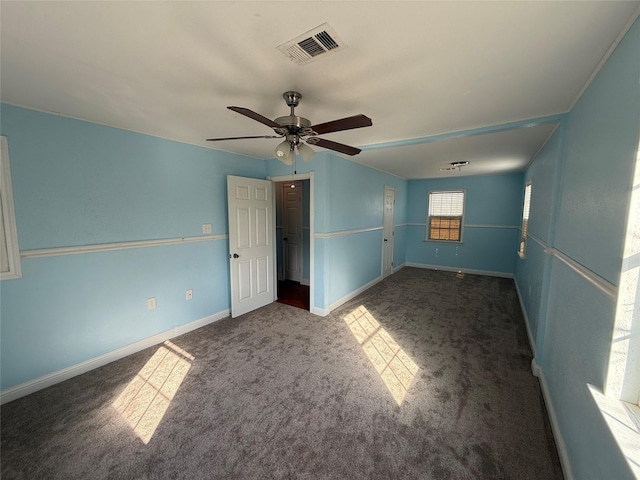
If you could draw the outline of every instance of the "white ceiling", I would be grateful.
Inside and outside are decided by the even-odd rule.
[[[407,178],[427,178],[460,174],[439,171],[451,161],[470,160],[462,175],[522,170],[548,138],[554,123],[511,129],[486,127],[532,119],[567,112],[616,40],[637,16],[640,2],[594,1],[436,2],[366,1],[259,2],[1,2],[1,98],[4,102],[258,158],[271,158],[278,139],[259,139],[206,143],[204,138],[274,134],[268,127],[225,108],[230,105],[246,107],[272,119],[290,113],[281,96],[286,90],[297,90],[304,96],[295,113],[318,123],[362,113],[373,119],[373,127],[328,134],[321,137],[364,148],[353,160]],[[290,61],[276,47],[327,21],[348,47],[302,67]]]

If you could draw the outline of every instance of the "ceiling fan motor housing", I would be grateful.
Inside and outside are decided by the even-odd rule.
[[[289,134],[290,135],[302,136],[313,135],[315,134],[311,128],[311,122],[306,118],[295,115],[294,108],[299,105],[302,95],[298,92],[292,91],[288,91],[283,94],[286,103],[291,109],[290,115],[277,118],[273,121],[283,127],[282,129],[274,128],[277,133],[285,135]]]
[[[297,107],[302,97],[302,95],[298,92],[292,91],[288,91],[283,94],[283,98],[284,98],[287,105],[292,108]]]

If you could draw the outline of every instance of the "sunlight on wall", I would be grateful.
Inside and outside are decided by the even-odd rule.
[[[602,415],[635,477],[640,478],[640,407],[640,308],[640,144],[636,159],[635,172],[632,187],[621,271],[616,305],[615,324],[612,336],[608,370],[604,396],[595,386],[587,385]]]
[[[141,440],[146,444],[149,442],[172,400],[191,366],[194,357],[167,340],[145,365],[113,404],[114,408],[121,414]]]
[[[635,419],[635,415],[629,409],[629,405],[612,398],[604,395],[596,388],[591,385],[587,386],[602,415],[635,477],[640,479],[640,447],[640,434]]]
[[[361,305],[343,318],[387,387],[398,405],[401,405],[410,386],[419,369],[416,365],[365,307]]]
[[[640,147],[639,145],[631,196],[627,227],[616,308],[615,324],[612,341],[606,387],[605,392],[607,396],[614,397],[632,403],[638,403],[640,390]]]

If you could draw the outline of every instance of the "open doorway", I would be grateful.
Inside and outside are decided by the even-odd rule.
[[[277,301],[310,311],[311,299],[313,236],[312,237],[311,180],[309,175],[295,175],[284,180],[274,178],[276,206],[276,249],[278,286]]]

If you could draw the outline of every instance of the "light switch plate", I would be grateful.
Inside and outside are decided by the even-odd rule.
[[[205,234],[211,234],[212,232],[212,228],[211,224],[203,224],[202,227],[202,233]]]

